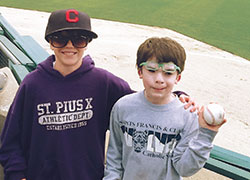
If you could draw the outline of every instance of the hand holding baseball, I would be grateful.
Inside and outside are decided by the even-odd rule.
[[[203,105],[199,112],[199,123],[201,127],[209,129],[214,131],[218,131],[221,126],[226,122],[225,116],[225,112],[222,106],[218,105],[220,104],[211,103],[211,104],[204,106]]]

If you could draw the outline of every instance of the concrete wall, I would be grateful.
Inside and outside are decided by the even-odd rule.
[[[10,69],[6,67],[0,69],[0,72],[4,72],[7,76],[7,82],[4,87],[4,88],[0,90],[0,133],[3,127],[6,116],[8,112],[9,107],[13,100],[17,90],[19,86],[15,79],[15,78],[12,73]],[[1,164],[0,167],[0,180],[2,180],[4,179],[3,174],[3,170]]]

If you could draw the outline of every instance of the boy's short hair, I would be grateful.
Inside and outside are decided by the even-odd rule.
[[[81,31],[84,35],[91,39],[96,38],[98,37],[96,33],[91,30],[91,25],[90,18],[86,13],[78,11],[74,9],[65,9],[63,10],[57,10],[51,13],[50,18],[49,16],[48,22],[45,33],[45,38],[49,43],[49,36],[55,33],[67,30],[77,30]]]
[[[168,62],[172,62],[181,68],[181,73],[184,69],[184,68],[186,57],[185,49],[176,41],[171,39],[167,37],[160,38],[156,37],[152,37],[143,42],[139,47],[137,53],[137,58],[136,63],[138,70],[142,67],[139,65],[143,62],[145,62],[151,58],[156,58],[159,64],[160,63]]]

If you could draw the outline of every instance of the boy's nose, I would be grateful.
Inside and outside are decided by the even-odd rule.
[[[163,72],[158,70],[156,73],[155,83],[156,81],[156,83],[160,83],[160,84],[164,83]]]
[[[73,44],[71,40],[69,40],[66,45],[68,47],[73,47]]]

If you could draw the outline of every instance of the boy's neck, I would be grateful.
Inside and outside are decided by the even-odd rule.
[[[56,71],[60,72],[61,75],[65,77],[66,76],[70,74],[79,68],[82,64],[82,62],[80,63],[76,66],[67,67],[65,66],[61,66],[60,63],[56,63],[56,61],[54,61],[53,64],[53,69],[58,70]]]
[[[157,105],[164,105],[169,103],[173,101],[176,97],[177,96],[173,93],[172,92],[167,96],[163,98],[152,98],[148,97],[146,92],[144,89],[144,95],[147,100],[151,103]]]

